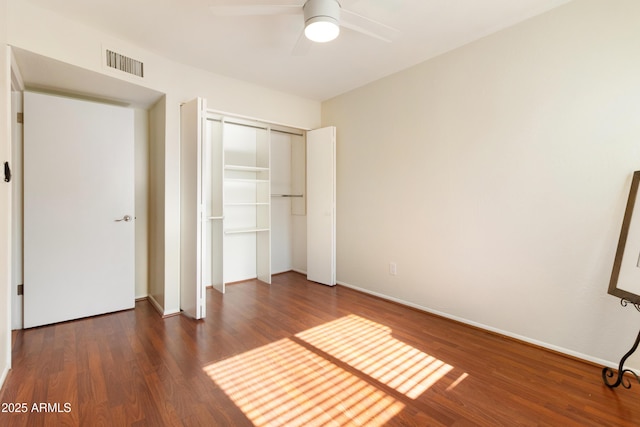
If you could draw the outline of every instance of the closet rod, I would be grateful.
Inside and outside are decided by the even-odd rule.
[[[286,126],[255,119],[246,118],[239,116],[233,116],[222,114],[213,110],[207,110],[210,114],[207,116],[207,120],[214,121],[220,123],[225,123],[248,127],[295,136],[305,137],[305,130]]]
[[[305,196],[302,194],[271,194],[271,197],[282,197],[297,198],[301,198]]]
[[[304,134],[299,132],[283,130],[274,128],[269,129],[273,132],[277,132],[279,133],[286,134],[294,136],[304,136]]]

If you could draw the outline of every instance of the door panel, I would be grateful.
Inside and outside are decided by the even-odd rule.
[[[121,310],[134,308],[134,249],[135,244],[133,110],[121,107],[55,96],[25,92],[24,101],[24,324],[26,328]]]
[[[181,261],[180,307],[183,313],[195,319],[200,319],[206,317],[206,294],[204,290],[202,279],[202,262],[203,244],[202,233],[203,207],[202,188],[203,140],[206,127],[205,119],[206,108],[205,99],[197,98],[181,106]]]
[[[336,249],[335,218],[336,177],[335,170],[335,155],[336,131],[335,127],[328,127],[307,132],[307,278],[312,281],[332,286],[336,284],[336,269],[335,265]]]

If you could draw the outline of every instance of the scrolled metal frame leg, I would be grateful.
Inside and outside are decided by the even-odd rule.
[[[621,385],[625,388],[629,389],[631,386],[631,381],[624,381],[624,377],[625,373],[631,373],[640,383],[640,377],[636,373],[629,369],[624,369],[624,364],[629,356],[630,356],[635,352],[638,347],[640,343],[640,331],[631,349],[624,355],[619,364],[618,371],[618,376],[614,383],[609,382],[609,379],[612,379],[615,375],[614,370],[608,367],[603,368],[602,375],[603,380],[605,384],[610,388],[614,388]]]

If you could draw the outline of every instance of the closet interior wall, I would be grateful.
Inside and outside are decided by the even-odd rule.
[[[305,161],[306,155],[304,135],[280,131],[271,129],[271,215],[272,241],[271,245],[272,261],[272,275],[292,270],[304,273],[306,269],[306,169]]]

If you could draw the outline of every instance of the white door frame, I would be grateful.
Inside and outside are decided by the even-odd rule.
[[[11,328],[14,330],[23,328],[23,296],[18,294],[18,286],[23,283],[22,257],[23,244],[22,231],[22,133],[22,124],[18,122],[18,114],[22,114],[22,93],[25,89],[23,80],[13,52],[11,52],[11,137],[12,162],[11,166],[12,172],[11,243],[11,280],[10,284],[11,302]]]

